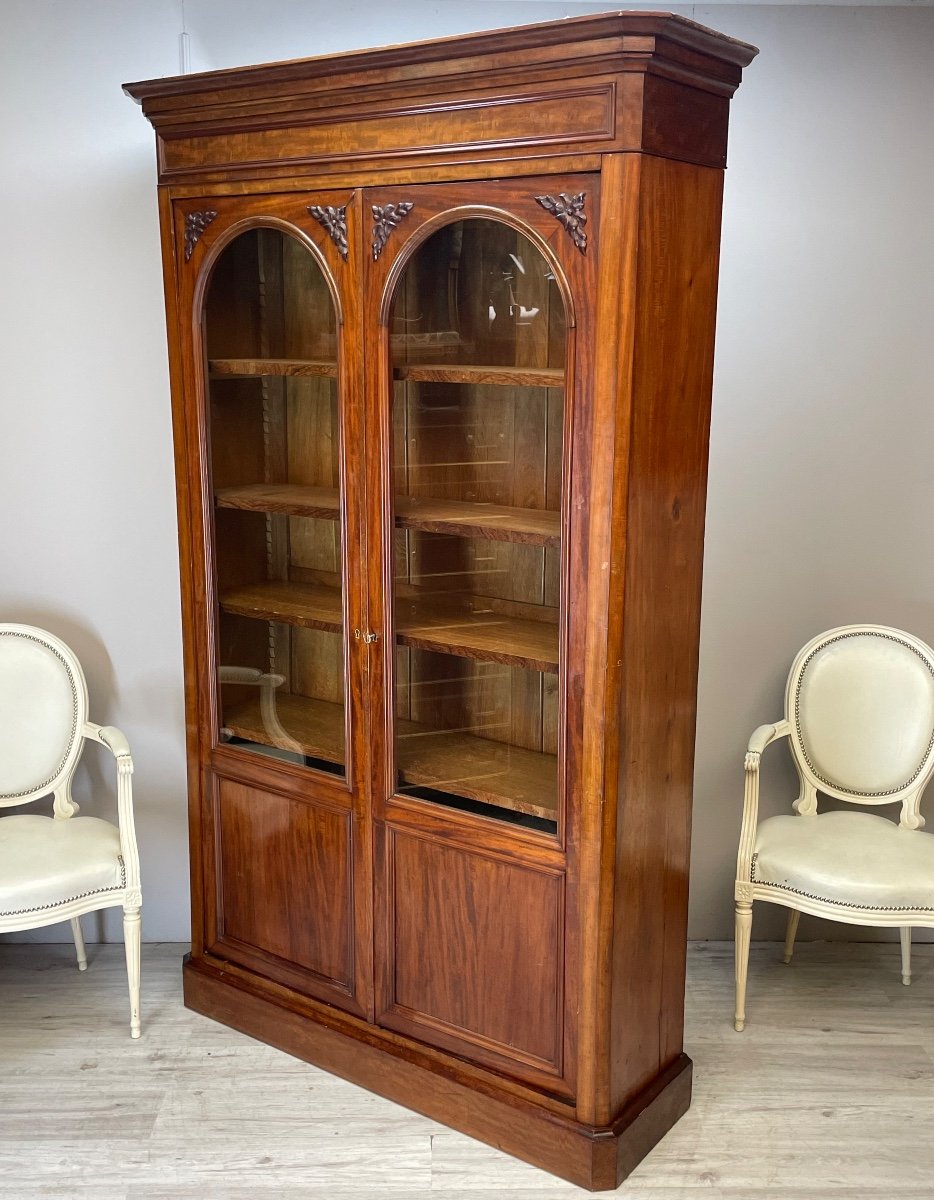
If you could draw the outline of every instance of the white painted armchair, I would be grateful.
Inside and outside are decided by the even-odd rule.
[[[132,760],[126,739],[119,730],[89,723],[87,685],[80,665],[71,650],[48,632],[25,625],[0,624],[0,808],[19,806],[48,795],[53,795],[53,817],[33,813],[0,816],[0,932],[28,930],[70,919],[80,971],[86,970],[87,960],[79,919],[82,914],[122,905],[130,1000],[131,1037],[140,1036],[140,923],[141,893],[131,791]],[[116,757],[118,825],[97,818],[77,816],[78,807],[70,795],[73,776],[86,739],[101,743]]]
[[[757,728],[750,739],[745,761],[745,798],[735,886],[736,916],[736,1031],[743,1031],[753,901],[764,900],[789,908],[784,962],[790,962],[800,912],[860,925],[901,927],[902,982],[910,983],[911,926],[934,926],[934,836],[924,832],[919,805],[934,766],[934,650],[911,635],[884,626],[854,625],[831,630],[810,641],[797,655],[787,681],[784,720]],[[760,758],[767,746],[787,736],[801,785],[793,813],[758,821]],[[899,823],[877,814],[851,810],[818,812],[818,791],[860,807],[900,804]]]

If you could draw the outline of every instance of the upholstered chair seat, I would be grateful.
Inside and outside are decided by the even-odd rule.
[[[74,653],[54,635],[32,626],[0,623],[0,809],[14,808],[51,797],[52,817],[39,813],[0,815],[0,933],[28,930],[70,920],[79,970],[87,969],[87,957],[80,922],[81,915],[109,907],[122,907],[130,1005],[130,1036],[140,1037],[140,912],[142,900],[132,796],[133,763],[125,736],[117,729],[89,722],[86,677]],[[95,817],[79,817],[71,784],[86,741],[104,746],[116,761],[116,823]]]
[[[925,832],[919,804],[934,769],[934,650],[914,636],[886,626],[854,625],[830,630],[803,646],[794,660],[786,683],[784,719],[755,729],[745,755],[745,796],[734,891],[736,910],[736,986],[735,1029],[743,1030],[753,903],[760,899],[789,909],[784,960],[790,963],[801,912],[841,922],[900,929],[903,983],[911,983],[911,927],[934,926],[934,835]],[[792,813],[759,820],[759,767],[767,746],[786,738],[801,785]],[[828,796],[850,807],[818,812],[819,798]],[[869,812],[866,808],[897,806],[897,819]]]
[[[113,894],[120,902],[126,885],[126,872],[122,856],[118,829],[106,820],[82,816],[59,822],[46,815],[10,815],[0,820],[0,916],[22,918],[21,928],[26,928],[33,915],[40,924],[48,924],[48,913],[57,906],[98,896],[104,904]]]
[[[779,815],[759,823],[751,868],[751,882],[769,885],[807,900],[844,905],[856,912],[907,912],[928,909],[934,923],[934,834],[899,826],[889,819],[873,814],[851,811],[830,811],[803,818],[796,815]]]

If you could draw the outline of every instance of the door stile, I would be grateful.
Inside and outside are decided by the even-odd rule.
[[[393,651],[388,608],[392,585],[391,564],[392,525],[390,484],[385,472],[383,450],[390,436],[389,405],[384,367],[388,351],[388,333],[380,322],[381,297],[385,281],[385,263],[374,257],[372,204],[366,188],[361,193],[359,237],[357,242],[362,299],[362,335],[360,344],[363,376],[362,412],[366,434],[365,470],[366,498],[363,540],[367,565],[367,619],[361,644],[367,674],[369,771],[367,776],[372,856],[371,864],[372,930],[370,950],[374,973],[369,1020],[378,1022],[380,1000],[389,982],[385,979],[386,957],[382,952],[390,937],[390,911],[381,877],[381,867],[386,855],[385,803],[391,776],[392,711],[387,699],[393,673],[389,657]]]
[[[160,226],[169,359],[179,550],[180,599],[182,614],[182,633],[187,774],[189,799],[188,810],[189,845],[203,848],[206,840],[202,822],[203,806],[200,800],[205,788],[199,694],[202,673],[198,664],[203,661],[195,589],[197,572],[192,565],[203,561],[203,547],[195,544],[197,527],[194,498],[200,493],[199,458],[193,451],[198,444],[194,413],[186,398],[193,396],[194,381],[190,372],[191,357],[174,331],[186,328],[175,235],[172,192],[163,186],[159,190]],[[203,855],[194,850],[189,857],[191,896],[192,954],[201,954],[204,947],[204,899],[206,891]]]
[[[369,628],[369,580],[367,544],[367,423],[365,407],[365,383],[362,262],[359,248],[365,225],[361,211],[361,192],[355,188],[345,202],[347,257],[337,251],[334,275],[342,282],[343,320],[339,374],[342,402],[342,490],[345,508],[343,558],[348,599],[345,634],[351,702],[348,706],[345,744],[352,759],[354,952],[356,976],[356,998],[366,1019],[373,1021],[373,835],[370,739],[365,735],[372,722],[368,645],[354,633]]]
[[[361,634],[370,627],[370,560],[367,542],[369,490],[367,477],[370,446],[366,397],[365,326],[362,248],[366,225],[362,209],[362,191],[354,189],[345,203],[347,253],[339,268],[344,283],[341,375],[343,383],[343,450],[346,546],[344,556],[349,600],[346,635],[353,703],[348,710],[348,717],[357,716],[354,731],[348,721],[346,746],[353,757],[353,825],[355,961],[357,965],[357,999],[367,1020],[374,1020],[373,957],[373,872],[374,846],[372,772],[373,747],[368,732],[372,725],[372,698],[369,645]]]

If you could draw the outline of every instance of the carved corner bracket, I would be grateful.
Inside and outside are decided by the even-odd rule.
[[[348,244],[346,214],[348,206],[328,206],[310,205],[307,210],[322,226],[335,244],[344,262],[348,259]]]
[[[373,205],[372,210],[374,221],[372,247],[374,261],[378,259],[388,240],[390,234],[411,211],[414,207],[414,202],[403,201],[396,203],[391,203],[383,206]]]
[[[557,196],[544,195],[536,196],[535,200],[561,223],[580,252],[585,254],[587,247],[587,234],[584,228],[588,218],[584,210],[585,192],[571,196],[562,192]]]
[[[184,259],[186,263],[190,260],[195,246],[206,228],[218,215],[217,211],[205,210],[192,212],[186,214],[184,237]]]

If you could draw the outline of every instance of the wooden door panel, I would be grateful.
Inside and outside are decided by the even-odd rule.
[[[192,745],[192,776],[203,767],[204,790],[193,806],[195,827],[206,831],[202,873],[194,872],[193,951],[220,954],[285,985],[360,1013],[372,1013],[371,860],[364,653],[349,632],[366,624],[362,544],[363,470],[358,261],[348,255],[348,242],[358,244],[359,195],[313,190],[298,194],[182,197],[170,206],[181,335],[177,349],[175,407],[179,490],[188,685],[196,701],[198,745]],[[307,626],[305,598],[311,591],[328,599],[327,619]]]
[[[367,545],[383,571],[370,577],[369,619],[380,636],[371,659],[374,819],[377,823],[376,1013],[380,1023],[564,1097],[573,1094],[577,1071],[577,855],[581,823],[574,784],[580,769],[585,622],[567,598],[587,582],[592,331],[600,202],[599,176],[575,175],[366,189],[360,210],[373,229],[366,261],[365,324],[380,334],[368,347],[365,398],[373,448],[368,458]],[[440,614],[427,638],[407,625],[410,606],[428,605],[428,591]],[[478,646],[474,618],[489,626],[490,645]],[[535,635],[536,654],[520,649],[519,634]]]
[[[554,1088],[562,1073],[564,882],[562,873],[521,865],[390,829],[385,832],[386,890],[384,1008],[378,1019],[385,1025],[539,1083]]]
[[[216,785],[215,819],[217,882],[217,939],[209,949],[280,980],[331,996],[337,990],[347,1001],[354,990],[353,897],[351,858],[352,820],[349,812],[317,805],[220,777]]]

